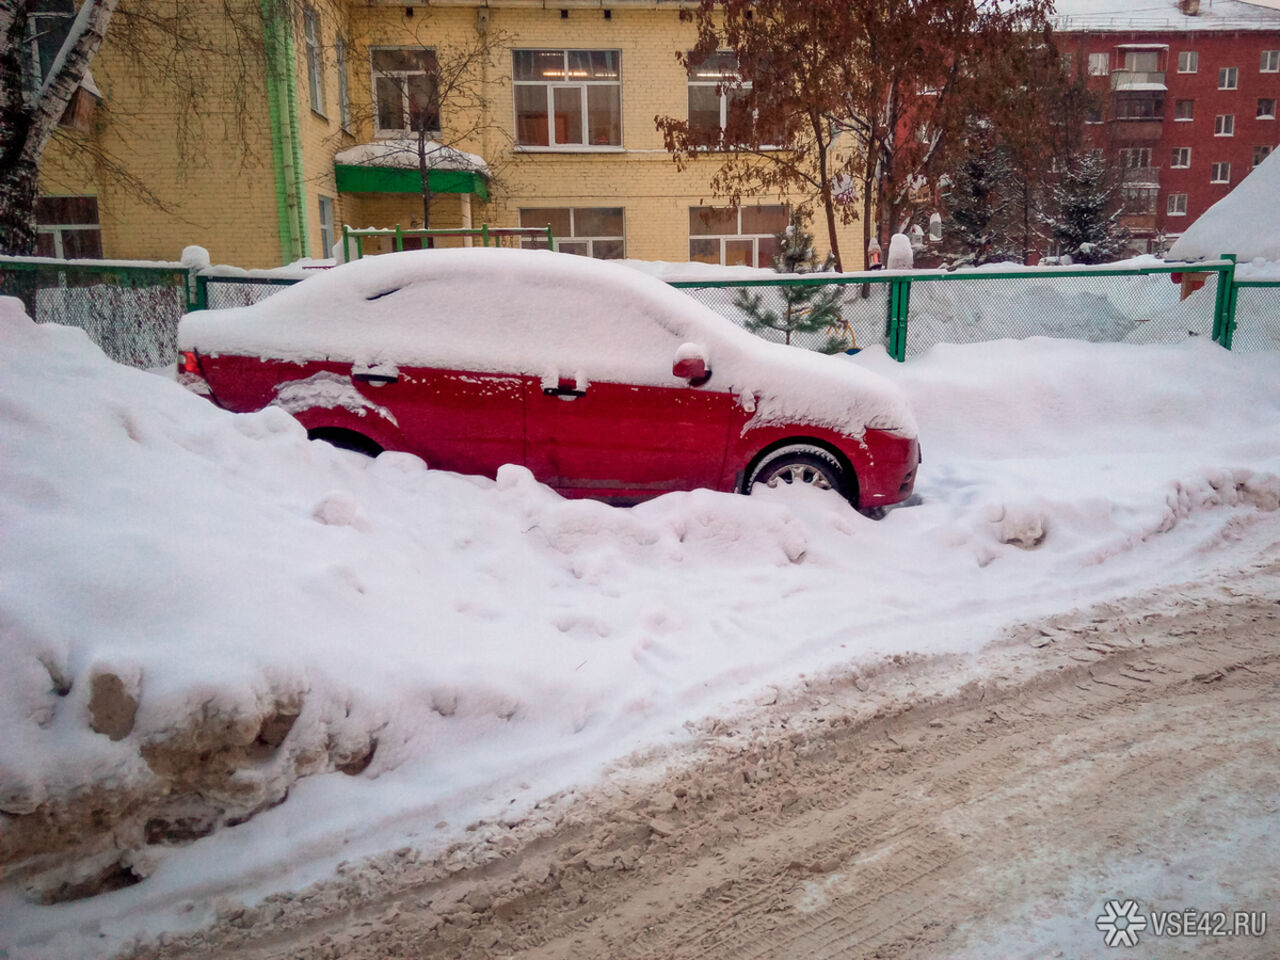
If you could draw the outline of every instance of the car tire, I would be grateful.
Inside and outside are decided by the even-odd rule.
[[[371,457],[377,457],[382,451],[382,447],[372,440],[354,431],[337,428],[319,428],[308,431],[308,439],[325,442],[337,448],[352,451]]]
[[[749,494],[757,484],[770,486],[801,484],[834,491],[847,498],[848,494],[845,472],[836,457],[822,448],[811,446],[797,446],[782,448],[767,455],[753,468],[745,486],[745,492]]]

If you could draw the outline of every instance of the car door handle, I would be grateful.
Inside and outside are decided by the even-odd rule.
[[[544,387],[543,390],[544,395],[558,397],[566,399],[574,399],[580,397],[585,396],[586,391],[577,389],[574,387],[566,387],[558,386],[556,387]]]
[[[393,375],[377,373],[352,373],[352,379],[356,381],[372,384],[381,385],[398,382],[398,375]]]

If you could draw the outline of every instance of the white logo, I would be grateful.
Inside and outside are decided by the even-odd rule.
[[[1097,917],[1095,923],[1096,927],[1104,933],[1104,941],[1108,947],[1122,945],[1128,947],[1136,946],[1138,942],[1138,933],[1147,928],[1147,918],[1139,912],[1136,900],[1127,900],[1122,903],[1116,900],[1110,900],[1106,903],[1104,913]]]

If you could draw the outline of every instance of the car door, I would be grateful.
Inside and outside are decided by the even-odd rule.
[[[628,503],[669,491],[716,486],[721,481],[733,397],[717,388],[714,378],[698,387],[673,375],[672,366],[681,342],[648,316],[623,314],[605,318],[559,318],[564,323],[577,325],[571,336],[558,338],[568,343],[541,377],[531,379],[526,386],[526,463],[537,478],[568,496],[587,496]]]

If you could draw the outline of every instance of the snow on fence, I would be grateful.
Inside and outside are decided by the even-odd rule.
[[[758,336],[808,349],[832,352],[881,343],[900,360],[941,342],[963,343],[1035,336],[1138,343],[1173,342],[1200,335],[1235,350],[1280,350],[1280,280],[1234,280],[1234,264],[1229,259],[1181,266],[1153,261],[1147,265],[1028,268],[1003,266],[960,271],[875,271],[857,274],[789,276],[746,280],[677,280],[670,284],[740,325],[768,310],[786,316],[785,289],[805,286],[819,293],[834,291],[838,317],[814,332],[756,329]],[[187,309],[221,309],[257,303],[298,280],[205,273],[190,274],[182,267],[0,257],[0,294],[20,296],[38,322],[55,322],[80,327],[114,360],[143,368],[172,364],[176,358],[176,323]]]
[[[164,266],[104,261],[76,261],[0,257],[0,295],[18,296],[37,322],[52,322],[81,328],[114,361],[145,369],[172,364],[176,358],[176,335],[178,320],[192,307],[188,271],[179,265]]]

